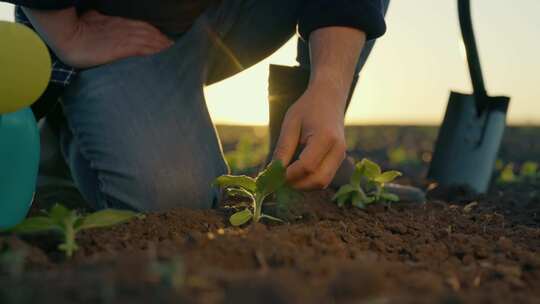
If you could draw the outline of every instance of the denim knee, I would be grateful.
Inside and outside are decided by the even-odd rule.
[[[219,190],[212,185],[215,179],[219,176],[227,173],[227,166],[223,163],[213,167],[207,166],[203,168],[204,163],[193,164],[193,159],[191,163],[186,163],[182,166],[172,166],[168,165],[138,167],[134,175],[124,177],[122,181],[112,180],[104,177],[102,185],[103,197],[109,207],[134,209],[140,211],[164,211],[176,208],[207,209],[215,207],[220,199]]]

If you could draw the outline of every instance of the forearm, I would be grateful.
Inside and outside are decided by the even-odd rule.
[[[366,40],[366,36],[364,32],[356,29],[345,27],[326,27],[314,31],[310,36],[311,68],[310,87],[316,87],[320,89],[330,90],[336,97],[335,103],[339,106],[345,108],[347,100],[359,57]]]
[[[75,7],[69,7],[71,8],[56,10],[39,10],[27,8],[22,8],[36,30],[49,46],[57,55],[62,56],[66,51],[66,47],[77,31],[78,17]]]

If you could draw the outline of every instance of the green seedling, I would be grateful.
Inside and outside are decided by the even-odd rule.
[[[384,188],[385,184],[390,182],[403,174],[397,171],[392,171],[382,172],[380,166],[373,162],[367,159],[364,159],[356,164],[354,173],[351,177],[350,183],[345,185],[340,188],[333,198],[340,208],[349,203],[354,206],[362,209],[369,205],[374,203],[393,202],[399,201],[399,197],[394,194],[386,192]]]
[[[510,184],[514,183],[531,181],[533,182],[540,178],[539,165],[538,163],[531,161],[527,161],[522,164],[519,170],[519,174],[515,174],[515,167],[513,163],[509,163],[502,167],[502,169],[497,180],[498,184]]]
[[[501,171],[499,176],[497,182],[503,184],[512,183],[517,182],[518,178],[514,172],[514,164],[512,163],[508,163],[510,164],[505,165]]]
[[[414,165],[419,163],[420,161],[415,153],[407,150],[403,147],[401,146],[389,150],[387,154],[389,161],[391,165],[397,165],[401,166],[406,165]]]
[[[248,200],[248,205],[245,209],[234,214],[230,218],[230,223],[234,226],[240,226],[246,224],[251,220],[257,224],[263,217],[270,220],[282,222],[282,220],[262,213],[263,204],[265,199],[274,193],[279,199],[287,196],[278,194],[292,191],[286,185],[286,169],[280,161],[274,161],[255,178],[244,176],[224,175],[216,179],[215,185],[225,189],[228,195]]]
[[[76,237],[77,233],[83,230],[95,228],[109,227],[126,222],[137,217],[139,218],[144,217],[136,212],[108,209],[83,216],[74,210],[70,210],[60,204],[56,204],[49,211],[44,213],[44,216],[29,217],[21,223],[9,230],[18,234],[32,234],[46,232],[55,232],[61,234],[64,241],[58,246],[59,250],[63,251],[69,259],[78,248],[76,241]]]
[[[531,161],[526,161],[528,162],[523,163],[520,169],[520,178],[524,180],[531,180],[533,181],[540,177],[539,166],[539,164],[535,162]]]

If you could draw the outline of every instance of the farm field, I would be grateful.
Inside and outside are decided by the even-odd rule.
[[[384,169],[395,169],[404,173],[396,182],[429,189],[427,203],[418,205],[403,203],[370,206],[364,210],[350,207],[338,208],[332,201],[333,191],[307,192],[291,211],[291,222],[284,224],[269,222],[237,228],[231,226],[228,219],[233,211],[234,200],[227,200],[216,210],[193,210],[179,209],[164,213],[151,214],[118,226],[81,231],[77,240],[79,247],[71,260],[58,250],[58,238],[51,234],[19,237],[8,234],[0,234],[0,304],[44,303],[367,303],[540,303],[540,131],[538,127],[515,127],[507,129],[497,165],[492,188],[487,195],[474,195],[465,188],[443,189],[424,179],[438,129],[431,127],[407,127],[369,126],[347,128],[347,138],[351,153],[357,160],[366,157],[380,163]],[[256,174],[266,155],[265,128],[218,126],[226,155],[234,173]],[[43,208],[37,201],[32,212]]]

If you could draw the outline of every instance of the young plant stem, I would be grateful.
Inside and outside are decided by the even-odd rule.
[[[262,214],[262,205],[264,198],[264,196],[257,194],[255,197],[254,203],[253,222],[257,223],[260,221]]]
[[[65,244],[64,242],[66,254],[69,258],[71,258],[76,247],[75,240],[75,232],[74,228],[72,224],[68,222],[65,227]]]

